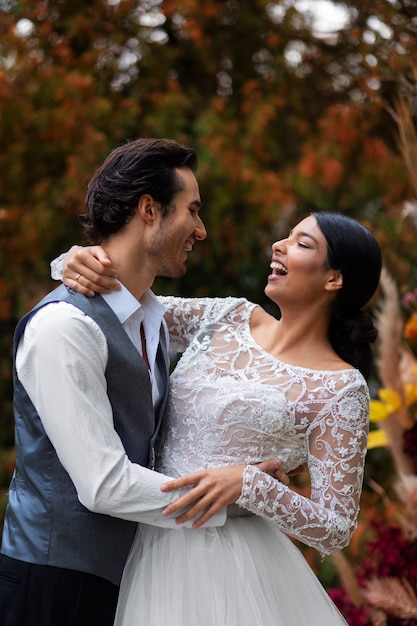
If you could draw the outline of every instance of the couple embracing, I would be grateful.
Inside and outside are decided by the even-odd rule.
[[[369,395],[366,381],[371,365],[371,344],[377,332],[364,307],[377,288],[381,266],[380,247],[366,228],[344,215],[318,212],[305,217],[284,239],[272,244],[271,268],[264,293],[280,308],[279,320],[244,298],[157,298],[150,289],[156,276],[182,277],[188,253],[207,233],[199,213],[201,202],[196,176],[197,160],[194,151],[168,139],[138,139],[113,150],[89,183],[82,222],[91,247],[67,254],[64,270],[58,261],[54,272],[65,281],[24,316],[16,328],[14,344],[14,399],[16,434],[16,466],[9,492],[0,559],[0,626],[239,626],[341,625],[346,623],[289,537],[290,535],[326,554],[346,546],[356,525],[367,442]],[[301,496],[289,486],[286,475],[305,463],[311,476],[311,497]],[[169,350],[182,353],[168,386]],[[300,577],[303,583],[303,603],[298,598]]]

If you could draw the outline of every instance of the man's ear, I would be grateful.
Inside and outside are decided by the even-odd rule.
[[[155,201],[152,196],[148,194],[144,194],[139,198],[137,210],[146,224],[152,225],[155,221],[157,217],[158,213]]]
[[[341,289],[343,285],[343,278],[342,273],[338,270],[332,270],[326,283],[325,288],[326,290],[331,291],[335,291]]]

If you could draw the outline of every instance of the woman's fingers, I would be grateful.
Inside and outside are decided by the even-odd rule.
[[[117,280],[117,271],[111,267],[111,262],[107,255],[101,246],[90,246],[83,248],[79,247],[68,252],[64,265],[63,280],[64,284],[85,295],[91,296],[95,293],[110,293],[121,288]]]
[[[192,487],[187,493],[166,507],[163,515],[171,515],[184,510],[177,519],[179,524],[201,515],[193,525],[193,528],[197,528],[203,524],[221,509],[235,502],[241,494],[244,466],[240,466],[229,466],[212,469],[182,477],[166,483],[160,488],[164,491],[171,491],[178,488],[187,487]]]

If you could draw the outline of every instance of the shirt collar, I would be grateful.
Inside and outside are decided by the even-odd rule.
[[[132,315],[137,314],[141,321],[146,317],[147,324],[159,329],[166,308],[155,295],[150,288],[145,291],[139,302],[126,287],[120,283],[121,289],[118,291],[114,291],[108,294],[102,294],[103,298],[113,311],[123,325]]]

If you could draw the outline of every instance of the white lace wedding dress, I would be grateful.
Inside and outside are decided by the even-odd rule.
[[[318,371],[285,364],[264,351],[251,337],[248,321],[254,305],[243,299],[194,299],[162,298],[169,311],[167,317],[173,349],[184,352],[171,378],[171,390],[166,424],[159,451],[158,469],[171,476],[181,475],[205,468],[241,463],[248,464],[271,458],[282,458],[286,472],[307,462],[312,484],[310,498],[305,498],[249,464],[245,470],[243,491],[238,502],[245,517],[229,517],[223,528],[169,530],[141,524],[125,570],[115,625],[124,626],[329,626],[346,624],[300,552],[286,535],[294,536],[325,555],[346,545],[356,524],[366,449],[369,399],[366,382],[357,370]]]

